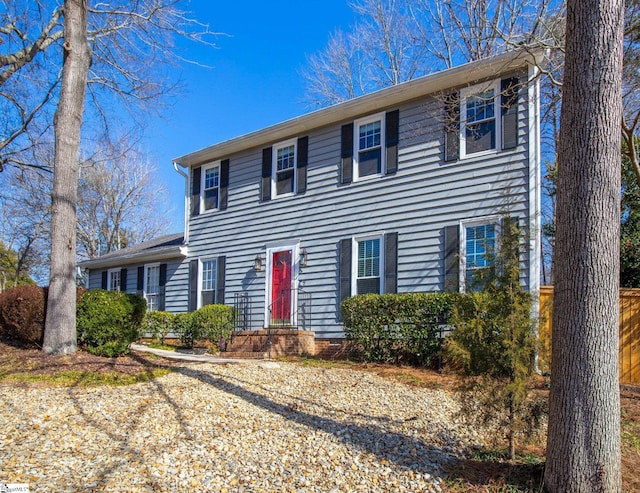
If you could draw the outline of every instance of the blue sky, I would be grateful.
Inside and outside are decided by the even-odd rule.
[[[143,144],[151,159],[156,162],[161,178],[167,189],[167,202],[173,205],[169,232],[179,232],[183,226],[184,179],[173,170],[172,159],[202,148],[288,119],[312,111],[304,101],[305,83],[300,73],[306,62],[306,57],[325,47],[331,32],[338,28],[345,30],[353,23],[354,16],[345,0],[258,1],[228,2],[205,0],[191,0],[186,6],[199,21],[209,24],[210,30],[228,34],[217,38],[216,48],[188,45],[185,57],[197,61],[211,68],[182,64],[179,74],[185,88],[173,97],[164,117],[151,119],[145,133]]]

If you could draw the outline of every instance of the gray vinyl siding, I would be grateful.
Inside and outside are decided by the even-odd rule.
[[[398,171],[393,175],[341,185],[339,179],[341,125],[348,122],[342,122],[293,137],[309,136],[306,193],[260,203],[261,148],[253,148],[221,159],[230,158],[228,210],[201,214],[190,219],[189,258],[226,256],[226,304],[232,304],[235,292],[247,291],[252,301],[252,322],[263,324],[264,314],[266,273],[253,271],[253,260],[257,253],[265,254],[265,245],[284,241],[297,242],[308,251],[308,267],[299,269],[300,287],[313,295],[313,331],[320,337],[336,337],[343,333],[337,318],[339,287],[339,243],[341,239],[380,233],[398,232],[398,292],[426,292],[444,290],[444,228],[466,220],[508,212],[524,225],[529,223],[528,116],[526,90],[522,90],[519,101],[519,140],[517,148],[444,163],[443,105],[440,99],[430,97],[400,106],[400,129]],[[529,269],[523,268],[523,283],[528,286]],[[529,264],[528,254],[523,254],[523,267]]]
[[[165,310],[174,313],[183,312],[187,312],[187,301],[188,293],[187,289],[188,281],[187,276],[188,272],[186,259],[169,259],[164,261],[150,262],[154,264],[167,264],[167,276],[165,288]],[[126,291],[135,294],[137,291],[137,273],[138,267],[143,267],[146,263],[138,263],[119,266],[116,269],[127,268],[127,284]],[[102,273],[114,268],[106,269],[93,269],[89,271],[88,285],[88,289],[100,289],[102,286]]]

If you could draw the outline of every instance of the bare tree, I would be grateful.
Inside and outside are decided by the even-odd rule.
[[[45,353],[66,354],[75,352],[77,344],[75,311],[76,301],[75,267],[76,257],[76,210],[79,164],[80,138],[84,109],[84,104],[91,54],[87,36],[87,19],[88,13],[87,0],[64,0],[64,56],[60,97],[54,121],[55,137],[54,179],[52,193],[51,253],[49,287],[43,346]]]
[[[327,48],[308,58],[308,66],[302,73],[308,84],[307,98],[312,105],[321,106],[332,104],[408,80],[425,74],[426,51],[423,45],[417,42],[420,32],[411,14],[410,3],[406,0],[359,0],[349,3],[352,9],[361,19],[346,33],[337,30],[330,36]]]
[[[82,166],[80,174],[80,182],[78,202],[78,253],[80,258],[89,259],[147,240],[166,232],[167,216],[163,200],[165,189],[157,180],[156,168],[134,147],[129,146],[125,138],[98,153]]]
[[[620,411],[618,373],[618,290],[619,271],[620,142],[624,12],[624,0],[568,0],[563,98],[558,156],[557,218],[554,311],[553,315],[552,370],[545,484],[549,491],[583,491],[616,492],[621,491],[620,448]]]
[[[0,240],[10,250],[16,253],[11,271],[16,273],[16,278],[24,274],[40,282],[47,277],[46,267],[49,259],[49,252],[51,173],[28,167],[10,168],[4,171],[5,185],[0,190]]]
[[[33,157],[40,145],[50,145],[48,139],[54,102],[59,97],[54,120],[55,164],[52,198],[50,287],[44,345],[46,352],[63,353],[75,351],[75,300],[76,206],[79,164],[80,131],[85,105],[85,93],[89,94],[86,119],[93,125],[84,132],[105,132],[110,130],[110,111],[116,110],[115,102],[126,108],[155,101],[170,87],[169,65],[182,59],[172,43],[177,36],[211,44],[207,39],[210,31],[177,8],[178,0],[144,0],[117,5],[109,2],[89,4],[89,0],[67,0],[61,8],[56,0],[18,0],[4,3],[0,15],[0,111],[7,107],[11,113],[0,119],[0,135],[9,136],[0,143],[0,164],[46,168]],[[61,63],[59,47],[64,54]]]

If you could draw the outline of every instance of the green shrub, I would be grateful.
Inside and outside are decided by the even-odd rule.
[[[43,339],[47,297],[47,288],[35,286],[19,286],[0,293],[0,334],[3,339],[18,341],[28,345],[41,346]]]
[[[146,309],[146,301],[142,296],[117,291],[91,290],[84,294],[77,308],[77,328],[79,341],[84,345],[90,353],[103,356],[114,357],[127,353],[131,343],[138,339],[142,322]]]
[[[153,339],[159,339],[162,344],[164,344],[164,340],[168,334],[172,331],[174,323],[174,314],[163,311],[153,311],[145,313],[142,323],[142,335],[146,336],[150,335]]]
[[[368,361],[403,362],[414,364],[429,365],[441,347],[441,327],[449,322],[454,301],[459,295],[452,293],[404,293],[378,295],[372,294],[354,296],[342,302],[341,308],[345,329],[345,337],[352,342],[356,355]]]
[[[183,346],[190,348],[194,346],[195,341],[200,340],[200,335],[193,323],[193,313],[178,313],[174,315],[173,322],[173,327],[172,331],[178,335]]]
[[[220,304],[210,304],[202,307],[193,313],[192,319],[194,327],[197,327],[197,331],[203,338],[207,339],[217,345],[222,338],[228,339],[232,330],[233,308],[229,306]]]

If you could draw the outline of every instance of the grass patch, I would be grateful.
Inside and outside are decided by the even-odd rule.
[[[488,450],[482,449],[474,452],[471,457],[461,462],[451,471],[445,482],[449,491],[453,493],[474,492],[497,493],[525,493],[541,491],[544,471],[544,457],[530,453],[517,455],[515,461],[511,462],[507,460],[508,454],[505,450]]]
[[[62,371],[49,374],[37,374],[26,372],[10,372],[6,370],[0,370],[0,382],[5,384],[18,385],[25,384],[39,386],[72,387],[79,387],[86,388],[106,385],[109,386],[123,386],[146,382],[165,375],[169,373],[170,369],[164,369],[157,368],[136,374],[128,374],[117,372],[78,371],[72,370]]]
[[[623,420],[622,423],[622,438],[623,446],[634,450],[640,453],[640,423],[631,422],[627,422]]]
[[[147,347],[155,349],[165,350],[170,351],[174,351],[174,352],[179,348],[175,347],[177,346],[159,343],[150,343],[146,344]]]

